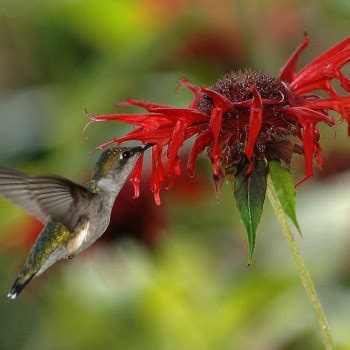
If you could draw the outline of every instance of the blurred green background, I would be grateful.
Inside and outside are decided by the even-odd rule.
[[[195,179],[184,177],[177,180],[174,190],[162,194],[162,206],[156,207],[148,190],[149,161],[144,170],[144,181],[140,200],[132,200],[131,187],[128,183],[117,200],[110,227],[104,238],[75,260],[58,264],[32,283],[14,303],[5,297],[41,227],[39,223],[0,198],[0,350],[138,349],[143,350],[204,349],[297,350],[322,348],[315,321],[280,230],[267,202],[258,234],[254,265],[246,269],[247,251],[245,233],[236,213],[230,184],[223,187],[221,201],[216,201],[208,162],[201,158]],[[346,0],[289,1],[167,0],[94,1],[90,0],[32,1],[0,0],[0,163],[39,174],[54,173],[85,182],[98,155],[89,153],[95,146],[129,130],[125,125],[116,123],[94,124],[83,136],[82,131],[87,121],[84,110],[95,114],[113,113],[113,103],[130,97],[183,106],[190,102],[191,93],[177,89],[179,79],[185,77],[197,84],[211,84],[227,71],[248,67],[277,75],[279,69],[302,39],[304,30],[309,33],[313,44],[302,57],[303,64],[349,34],[350,3]],[[350,349],[350,146],[344,126],[335,131],[326,127],[322,138],[325,160],[325,168],[298,190],[297,211],[305,238],[297,238],[323,303],[338,349]],[[297,158],[294,165],[298,177],[302,176],[303,162]]]

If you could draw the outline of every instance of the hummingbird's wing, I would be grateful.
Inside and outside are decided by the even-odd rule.
[[[94,194],[83,187],[65,178],[53,176],[31,176],[16,170],[0,168],[0,194],[18,206],[32,214],[45,224],[52,218],[61,223],[71,232],[73,232],[84,212],[86,206]]]

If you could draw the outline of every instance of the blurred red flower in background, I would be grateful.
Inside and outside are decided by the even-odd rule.
[[[328,166],[323,171],[317,174],[317,179],[326,181],[334,177],[350,172],[350,150],[346,149],[336,149],[328,153],[324,158],[325,164],[326,162]]]
[[[112,241],[116,241],[126,237],[135,239],[140,242],[151,248],[157,245],[158,241],[166,230],[167,224],[164,213],[155,206],[147,184],[150,178],[146,174],[146,179],[140,183],[140,197],[137,201],[133,199],[133,187],[131,182],[127,182],[118,196],[112,211],[110,223],[107,229],[101,238],[100,242]],[[176,180],[177,195],[189,201],[193,200],[196,201],[204,194],[207,187],[202,181],[198,180],[195,181],[187,177],[181,176]],[[175,196],[173,192],[171,197]]]
[[[179,35],[177,46],[172,50],[169,51],[168,57],[166,57],[166,63],[178,68],[182,62],[195,64],[199,61],[206,66],[215,69],[219,67],[223,70],[232,67],[232,64],[236,66],[243,62],[245,57],[245,51],[238,33],[232,28],[215,28],[213,25],[201,28],[195,28],[190,32],[186,32],[185,35]]]
[[[115,138],[97,148],[101,149],[112,143],[120,143],[132,140],[154,144],[152,151],[152,170],[151,187],[156,203],[160,204],[159,189],[170,187],[172,174],[179,175],[181,171],[178,153],[186,140],[195,137],[187,165],[187,171],[192,177],[197,158],[201,152],[205,151],[213,164],[215,181],[220,183],[227,169],[234,167],[239,170],[245,169],[248,176],[253,169],[255,160],[266,160],[277,159],[289,164],[293,153],[303,154],[305,161],[305,175],[298,185],[313,175],[313,159],[321,166],[322,162],[319,143],[320,135],[317,125],[320,121],[334,126],[335,120],[327,114],[329,110],[336,111],[349,122],[350,118],[350,96],[340,96],[331,85],[332,79],[337,79],[344,90],[350,93],[350,81],[340,70],[350,59],[350,38],[345,39],[337,45],[315,59],[296,74],[296,68],[299,56],[309,43],[307,36],[281,69],[278,79],[262,73],[256,73],[249,70],[229,73],[210,88],[195,86],[185,79],[181,83],[195,94],[192,103],[186,108],[181,108],[129,99],[116,105],[121,106],[135,106],[145,109],[147,113],[133,114],[115,114],[90,117],[92,121],[103,121],[114,120],[139,126],[122,137]],[[142,163],[143,159],[139,160],[131,177],[134,183],[136,197],[141,177]],[[327,99],[315,94],[315,90],[321,90],[327,94]],[[168,161],[164,165],[164,157]]]

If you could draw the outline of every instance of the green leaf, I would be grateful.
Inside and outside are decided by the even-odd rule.
[[[242,171],[236,175],[234,185],[234,195],[237,208],[241,219],[246,229],[248,237],[248,264],[251,264],[254,254],[257,228],[261,218],[267,185],[267,180],[268,168],[265,161],[260,160],[258,161],[254,161],[254,167],[252,172],[248,175],[246,174],[248,166],[244,167]]]
[[[269,173],[274,187],[280,202],[286,215],[288,215],[299,232],[301,236],[302,235],[300,227],[297,220],[295,208],[296,202],[295,204],[296,193],[293,176],[290,170],[282,165],[278,160],[274,160],[269,162],[269,166],[270,170]]]

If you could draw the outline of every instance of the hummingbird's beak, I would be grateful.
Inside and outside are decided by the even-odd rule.
[[[154,145],[155,144],[148,143],[146,144],[142,144],[144,145],[134,147],[133,150],[136,153],[142,153],[146,150]]]
[[[138,147],[140,147],[140,152],[143,152],[154,145],[155,144],[148,143],[146,144],[144,144]]]

